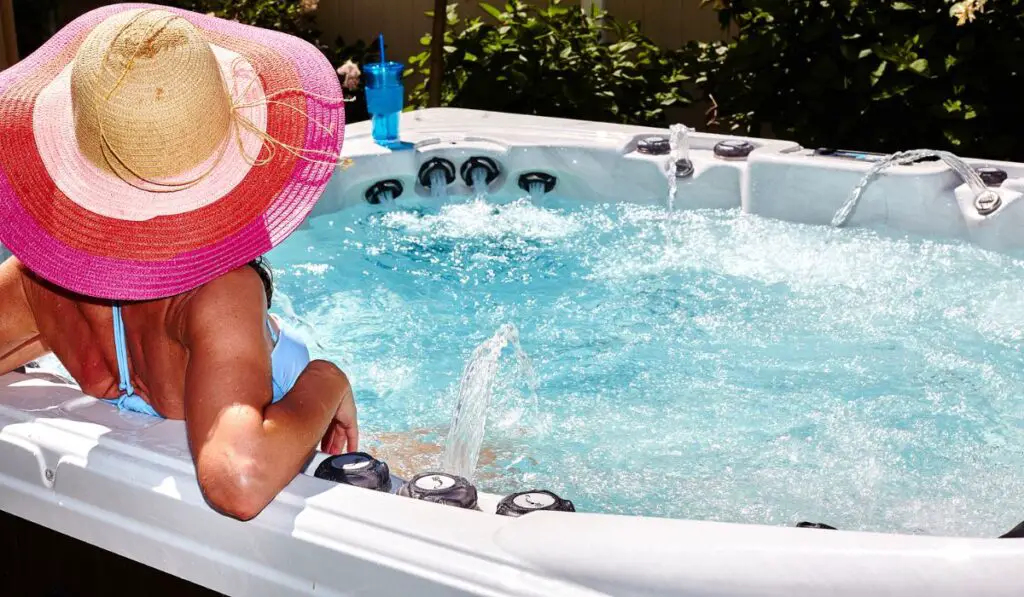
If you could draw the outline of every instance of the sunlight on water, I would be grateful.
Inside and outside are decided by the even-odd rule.
[[[439,213],[433,214],[414,211],[396,211],[383,216],[381,222],[384,227],[404,230],[413,235],[426,235],[449,239],[488,239],[492,241],[502,240],[510,244],[525,242],[563,238],[579,231],[581,225],[574,219],[558,213],[538,209],[528,201],[522,200],[501,206],[479,200],[464,203],[445,205]]]
[[[507,323],[515,325],[539,377],[538,404],[515,375],[496,375],[483,447],[495,457],[481,460],[479,486],[494,491],[545,487],[565,495],[583,510],[773,524],[813,520],[848,529],[996,536],[1020,522],[1024,451],[1024,261],[962,245],[861,230],[839,230],[766,220],[732,211],[684,211],[667,218],[665,208],[570,203],[549,195],[542,208],[525,201],[473,201],[441,206],[407,201],[389,209],[360,208],[315,219],[271,255],[280,290],[292,300],[287,322],[300,316],[322,345],[315,356],[332,358],[346,370],[355,385],[364,430],[394,438],[413,435],[439,446],[447,433],[464,369],[474,350]]]

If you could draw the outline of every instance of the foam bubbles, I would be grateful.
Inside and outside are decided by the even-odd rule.
[[[542,208],[525,201],[480,201],[345,211],[297,233],[272,256],[281,290],[291,297],[295,313],[314,328],[326,355],[343,365],[354,383],[367,432],[421,433],[443,439],[462,367],[472,350],[506,322],[517,326],[540,380],[537,405],[524,401],[516,384],[499,379],[485,447],[497,455],[480,476],[483,487],[499,491],[540,485],[564,494],[585,510],[771,524],[815,520],[850,529],[980,536],[998,535],[1018,523],[1024,453],[1024,262],[964,245],[856,229],[836,230],[768,220],[731,211],[682,211],[667,219],[664,209],[631,205],[577,204],[546,197]]]

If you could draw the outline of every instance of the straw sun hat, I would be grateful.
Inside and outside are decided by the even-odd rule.
[[[271,250],[299,226],[323,191],[338,162],[344,131],[343,97],[335,70],[318,50],[298,38],[190,12],[142,4],[120,4],[93,11],[68,25],[31,56],[0,74],[0,241],[33,272],[61,287],[88,296],[119,300],[140,300],[167,297],[195,288]]]

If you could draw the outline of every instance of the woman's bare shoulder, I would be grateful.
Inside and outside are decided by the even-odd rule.
[[[205,284],[194,292],[189,302],[198,305],[202,305],[226,303],[231,305],[254,302],[258,305],[264,305],[264,289],[259,275],[249,266],[243,266],[226,273]]]
[[[18,259],[12,256],[0,263],[0,304],[9,314],[18,309],[29,309],[30,305],[26,293],[26,283],[31,281],[28,271]]]
[[[183,306],[184,329],[186,337],[194,337],[215,331],[219,334],[232,331],[233,326],[240,326],[237,332],[244,333],[242,329],[262,325],[266,312],[263,284],[256,272],[246,265],[214,279],[192,293]]]
[[[26,293],[27,270],[13,256],[0,263],[0,374],[5,373],[41,355],[45,350],[30,302]]]

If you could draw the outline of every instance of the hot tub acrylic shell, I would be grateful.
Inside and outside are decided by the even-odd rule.
[[[199,491],[181,423],[122,413],[81,394],[78,388],[38,375],[13,374],[0,378],[0,505],[8,512],[229,595],[605,596],[748,595],[1020,595],[1024,588],[1020,573],[1024,544],[1009,540],[950,538],[816,530],[588,514],[535,513],[516,519],[492,515],[499,496],[483,495],[482,512],[466,511],[338,485],[300,474],[258,518],[245,524],[219,515],[206,506]],[[334,179],[316,210],[322,215],[361,202],[368,186],[397,174],[407,192],[429,194],[415,180],[420,165],[433,156],[460,164],[472,156],[490,156],[505,168],[491,190],[514,193],[519,174],[537,170],[559,175],[558,194],[590,200],[664,203],[666,196],[665,157],[637,154],[636,140],[664,130],[444,109],[403,114],[403,136],[414,147],[394,153],[372,144],[368,122],[348,129],[346,151],[353,165]],[[790,142],[750,139],[758,148],[745,160],[721,160],[710,149],[725,136],[691,135],[694,176],[680,181],[675,208],[740,208],[749,213],[812,224],[826,224],[869,165],[860,162],[818,156]],[[1020,195],[1024,188],[1024,164],[996,163],[1010,174],[999,190],[1004,205],[991,216],[978,216],[968,190],[942,164],[926,163],[897,168],[870,187],[851,223],[972,241],[998,251],[1018,251],[1024,243]],[[456,181],[452,193],[467,192]]]

